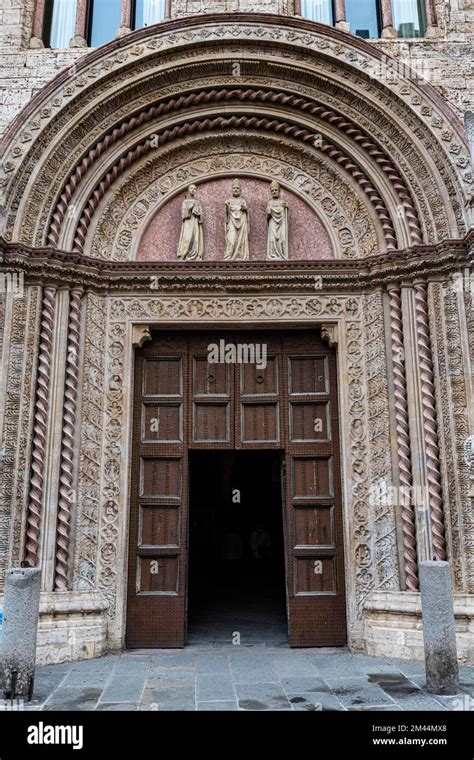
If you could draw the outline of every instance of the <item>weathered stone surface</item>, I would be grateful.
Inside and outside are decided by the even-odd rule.
[[[385,591],[378,590],[371,593],[366,600],[364,606],[364,647],[368,654],[380,657],[399,657],[413,661],[424,661],[423,627],[421,605],[421,596],[419,592]],[[458,660],[461,665],[474,665],[474,650],[472,642],[472,632],[474,628],[474,596],[469,594],[454,594],[454,610],[456,630]]]
[[[0,649],[0,687],[3,691],[6,698],[22,696],[26,697],[31,696],[33,686],[39,606],[41,572],[39,568],[21,568],[19,569],[9,569],[6,576],[3,633]]]
[[[452,586],[450,566],[448,562],[432,561],[421,561],[419,570],[424,637],[427,689],[430,693],[444,695],[453,695],[459,693],[459,671],[457,658]]]

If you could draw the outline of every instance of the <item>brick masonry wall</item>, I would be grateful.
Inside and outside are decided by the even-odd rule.
[[[409,65],[430,81],[463,119],[466,111],[474,111],[474,81],[471,73],[473,64],[474,16],[473,0],[443,0],[437,3],[438,17],[438,36],[420,40],[378,40],[373,43],[403,63]],[[70,66],[88,52],[89,48],[70,48],[63,50],[29,49],[35,0],[0,0],[0,56],[3,64],[0,79],[0,134],[4,131],[15,116],[42,87],[64,68]],[[261,11],[291,15],[294,11],[294,0],[172,0],[172,16],[178,17],[222,11]]]

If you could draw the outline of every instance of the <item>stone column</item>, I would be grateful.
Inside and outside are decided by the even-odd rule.
[[[426,30],[426,37],[433,37],[438,36],[439,32],[435,0],[425,0],[426,18],[427,27]]]
[[[346,18],[346,9],[345,0],[334,0],[334,17],[335,27],[343,31],[348,32],[350,31],[350,26]]]
[[[71,508],[73,500],[73,470],[75,442],[76,413],[78,386],[80,340],[80,331],[82,288],[76,288],[71,291],[69,310],[69,319],[63,416],[59,493],[56,536],[56,560],[54,584],[55,590],[68,590],[68,580]]]
[[[123,36],[128,33],[132,30],[132,0],[121,0],[121,16],[120,25],[115,36],[119,37]]]
[[[399,475],[399,490],[401,498],[396,501],[401,507],[401,516],[403,540],[403,559],[406,591],[418,591],[417,541],[416,534],[416,523],[413,502],[412,485],[413,487],[411,456],[411,447],[409,427],[406,378],[405,367],[405,354],[402,317],[401,292],[399,287],[388,287],[389,298],[394,394],[395,418]]]
[[[87,27],[88,5],[87,0],[77,0],[75,34],[70,43],[70,47],[87,47]]]
[[[427,285],[422,283],[414,285],[416,330],[419,356],[419,369],[421,384],[421,402],[426,458],[429,509],[430,509],[433,556],[434,560],[446,560],[446,548],[442,489],[441,484],[437,419],[432,356],[431,351],[427,297]]]
[[[39,547],[43,506],[46,433],[48,422],[52,353],[52,345],[56,296],[56,287],[47,286],[44,291],[41,318],[37,384],[34,417],[34,425],[29,500],[27,510],[25,561],[31,568],[37,565],[39,560]]]
[[[381,38],[394,38],[398,37],[398,33],[393,27],[393,18],[392,13],[391,0],[381,0],[381,7],[382,27]]]
[[[30,40],[30,48],[43,48],[44,45],[42,37],[43,33],[43,22],[44,16],[45,0],[36,0],[33,19],[32,36]]]

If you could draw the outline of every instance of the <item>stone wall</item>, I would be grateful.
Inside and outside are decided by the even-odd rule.
[[[473,59],[474,11],[471,0],[444,0],[437,3],[438,17],[438,36],[420,40],[380,40],[373,43],[387,53],[395,57],[404,65],[408,65],[430,81],[462,118],[467,111],[474,110],[474,80],[470,75]],[[42,87],[63,69],[72,65],[88,52],[90,48],[70,48],[66,50],[29,49],[35,0],[0,0],[0,54],[3,65],[3,73],[0,79],[0,134],[4,131],[15,116]],[[256,11],[291,15],[294,11],[294,0],[172,0],[172,17],[179,17],[216,12]]]

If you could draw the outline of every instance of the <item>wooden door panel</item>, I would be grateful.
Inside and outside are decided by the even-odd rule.
[[[282,433],[280,393],[281,338],[273,333],[236,333],[233,338],[234,342],[248,347],[247,355],[253,357],[254,361],[240,364],[237,368],[235,389],[236,403],[236,438],[239,448],[282,448]]]
[[[139,534],[138,543],[144,547],[159,546],[179,546],[179,509],[175,507],[147,504],[141,504],[139,516]]]
[[[179,647],[184,646],[185,618],[187,509],[187,450],[184,437],[189,408],[185,392],[187,381],[187,337],[164,334],[137,352],[136,357],[130,533],[128,588],[127,645],[131,647]]]
[[[326,456],[315,457],[305,456],[291,456],[292,464],[292,496],[293,500],[313,500],[333,498],[334,494],[334,483],[332,457]]]
[[[233,391],[235,367],[230,363],[210,361],[211,348],[216,342],[216,333],[196,334],[191,339],[188,361],[190,368],[190,402],[192,406],[192,428],[190,444],[191,448],[201,448],[207,446],[211,448],[233,448],[234,442],[233,422],[234,414],[234,395]],[[224,335],[218,339],[225,345],[232,341],[232,336]]]
[[[335,527],[335,509],[334,505],[326,506],[318,506],[314,505],[313,507],[300,507],[294,509],[294,526],[296,542],[295,549],[299,548],[314,547],[329,547],[335,549],[336,544]]]
[[[272,443],[279,444],[280,440],[279,409],[279,405],[277,402],[273,403],[256,402],[242,404],[242,411],[241,428],[242,432],[241,439],[242,444],[249,443]]]
[[[155,396],[182,396],[183,388],[183,357],[168,357],[166,358],[150,358],[145,361],[143,376],[143,395],[148,397]]]
[[[331,432],[330,401],[319,402],[289,401],[290,432],[289,434],[291,443],[303,443],[329,441]]]
[[[339,426],[337,412],[337,385],[335,352],[327,347],[314,333],[285,335],[283,342],[284,375],[282,379],[288,407],[285,423],[288,434],[286,442],[286,478],[287,574],[289,642],[291,646],[334,646],[346,644],[346,637],[342,501],[339,465]]]
[[[335,351],[322,342],[316,332],[296,331],[284,333],[258,332],[220,334],[216,341],[216,333],[161,334],[137,353],[134,401],[133,461],[131,496],[130,549],[128,596],[127,645],[131,647],[181,647],[185,643],[188,499],[188,449],[281,449],[285,451],[283,516],[286,549],[287,595],[289,642],[291,646],[334,646],[346,644],[342,501],[340,475],[338,404]],[[265,367],[244,360],[235,364],[209,362],[209,347],[220,342],[244,346],[241,357],[248,356],[257,343],[266,348]]]

